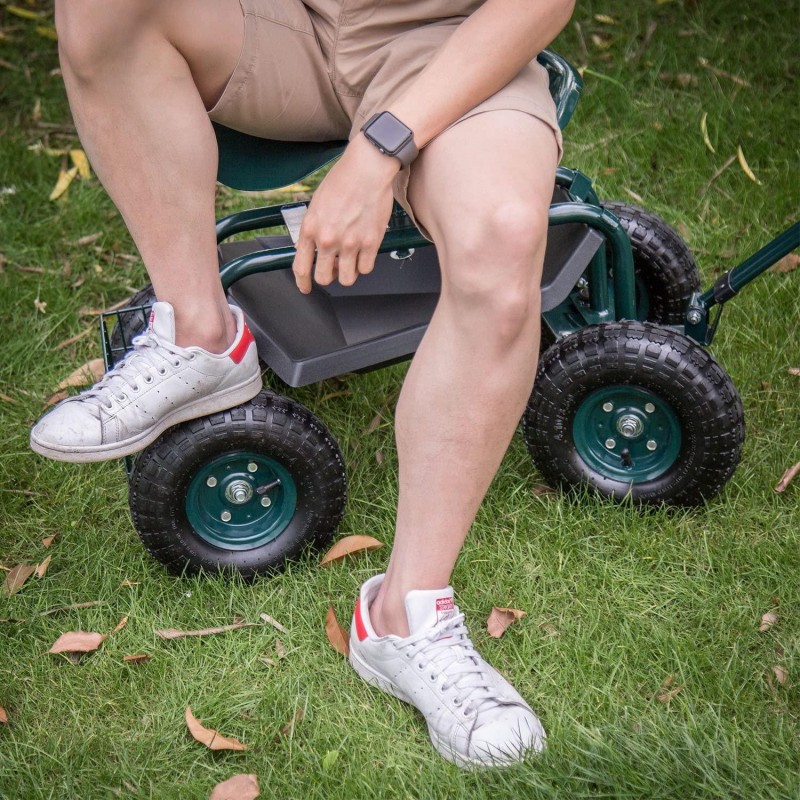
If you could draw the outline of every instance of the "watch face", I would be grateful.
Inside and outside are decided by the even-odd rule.
[[[369,135],[382,149],[391,154],[399,150],[412,135],[412,131],[398,120],[387,113],[383,113],[367,129]]]

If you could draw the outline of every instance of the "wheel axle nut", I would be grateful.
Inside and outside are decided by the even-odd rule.
[[[609,438],[605,440],[605,445],[607,449],[614,449],[616,445],[616,441],[612,438]]]
[[[657,444],[655,440],[651,439],[647,441],[646,446],[649,451],[655,451],[657,448]]]
[[[211,476],[207,478],[206,485],[210,488],[214,488],[217,484],[217,480],[215,477]]]
[[[227,522],[231,520],[232,516],[230,512],[226,510],[221,513],[220,517],[223,522]]]
[[[618,420],[616,427],[619,433],[626,438],[633,438],[641,434],[644,428],[641,420],[637,417],[631,414],[626,414]]]
[[[252,498],[253,490],[250,484],[246,481],[241,480],[237,480],[230,483],[225,490],[225,497],[229,502],[237,505],[241,505],[247,502]]]

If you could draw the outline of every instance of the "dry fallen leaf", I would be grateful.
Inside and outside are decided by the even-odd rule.
[[[761,632],[765,632],[769,630],[777,621],[778,617],[774,612],[767,612],[761,616],[761,623],[758,629]]]
[[[49,201],[54,201],[63,196],[78,173],[78,167],[73,167],[68,170],[61,170],[58,179],[54,188],[49,196]]]
[[[209,800],[254,800],[260,796],[260,789],[257,776],[254,774],[238,774],[216,785],[212,791]]]
[[[147,663],[152,657],[148,654],[131,654],[123,657],[123,662],[128,663],[138,664]]]
[[[39,613],[38,616],[49,616],[64,611],[88,608],[104,604],[105,601],[98,600],[96,601],[90,601],[52,608]]]
[[[276,638],[275,643],[275,648],[278,658],[282,659],[286,657],[287,653],[286,649],[282,642],[279,638]]]
[[[124,628],[128,621],[128,615],[122,617],[112,632],[113,635],[118,632]]]
[[[800,255],[793,253],[789,253],[774,264],[771,268],[772,271],[783,273],[788,273],[800,267]]]
[[[800,377],[800,368],[794,367],[790,367],[788,370],[788,374],[789,374],[796,377]]]
[[[335,614],[334,607],[330,603],[326,617],[325,628],[327,637],[333,648],[346,657],[349,656],[349,639],[347,634],[340,624]]]
[[[10,596],[18,592],[35,571],[36,567],[30,565],[18,564],[7,573],[3,589],[3,594]]]
[[[5,710],[1,705],[0,707],[0,723],[7,724],[8,722],[8,718],[7,714]]]
[[[546,622],[540,623],[537,627],[540,629],[545,631],[551,635],[555,637],[559,637],[560,633],[551,623]]]
[[[365,430],[364,429],[363,435],[368,435],[374,432],[379,428],[382,421],[381,413],[377,413],[372,419]]]
[[[45,549],[49,549],[57,535],[57,533],[52,534],[52,535],[42,539],[42,544]]]
[[[669,675],[662,683],[655,695],[655,699],[661,702],[667,703],[670,699],[679,693],[684,688],[684,684],[671,689],[669,688],[674,682],[674,676]]]
[[[605,14],[598,13],[594,15],[594,19],[602,24],[615,25],[617,24],[615,19]]]
[[[702,137],[704,142],[707,147],[712,153],[717,153],[711,142],[709,137],[707,125],[707,121],[708,113],[704,111],[701,121],[700,125]]]
[[[73,631],[62,634],[56,641],[50,649],[49,652],[53,654],[66,653],[86,653],[96,651],[107,637],[107,635],[98,633],[79,631]]]
[[[787,469],[779,481],[774,488],[775,493],[782,493],[786,490],[790,483],[800,472],[800,461]]]
[[[156,635],[163,639],[172,640],[186,637],[211,635],[248,627],[258,627],[260,623],[241,622],[219,627],[187,631],[176,629],[155,630]]]
[[[511,608],[493,607],[487,621],[487,631],[490,637],[495,638],[500,638],[509,626],[516,621],[527,615],[527,612],[517,609]]]
[[[36,297],[33,302],[34,302],[34,306],[37,311],[43,314],[47,313],[46,312],[47,306],[47,302],[41,301],[39,297]]]
[[[772,666],[772,671],[780,685],[785,685],[787,681],[788,677],[788,670],[784,667],[780,665]]]
[[[65,389],[84,386],[97,381],[103,376],[105,369],[102,358],[95,358],[77,368],[64,379],[55,387],[54,393]]]
[[[343,538],[336,542],[323,557],[321,561],[321,565],[325,565],[342,559],[348,555],[359,552],[378,549],[384,545],[374,537],[363,535],[351,535]]]
[[[88,159],[85,153],[82,149],[73,149],[69,151],[70,158],[79,175],[85,179],[91,178],[91,171]]]
[[[742,148],[738,145],[737,150],[737,157],[740,165],[746,176],[759,185],[763,183],[756,177],[745,158]]]
[[[139,582],[133,582],[127,579],[124,579],[120,584],[120,588],[127,588],[139,585]]]
[[[276,620],[267,614],[265,613],[260,614],[260,619],[276,628],[278,630],[286,634],[289,633],[288,629]]]
[[[48,555],[44,560],[36,566],[35,570],[35,574],[37,578],[41,578],[45,576],[50,564],[53,555]]]
[[[279,734],[283,736],[289,737],[293,736],[296,724],[302,721],[304,715],[302,708],[297,708],[295,713],[289,721],[280,727]]]
[[[212,750],[225,750],[246,751],[248,747],[234,738],[227,738],[222,736],[215,730],[204,727],[200,721],[192,714],[191,707],[187,707],[185,711],[185,720],[190,733],[197,741],[203,744]]]

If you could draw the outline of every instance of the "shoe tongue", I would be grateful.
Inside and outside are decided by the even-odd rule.
[[[432,628],[439,623],[450,618],[456,614],[453,589],[449,586],[442,589],[426,590],[413,590],[408,592],[405,599],[405,606],[410,633],[414,634],[420,631]]]
[[[155,302],[152,306],[149,322],[151,330],[160,338],[170,343],[174,344],[175,340],[175,320],[173,307],[168,302]]]

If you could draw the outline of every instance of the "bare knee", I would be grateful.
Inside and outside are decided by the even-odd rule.
[[[480,216],[478,222],[471,221],[444,249],[447,260],[442,299],[453,304],[466,325],[480,326],[483,335],[493,337],[501,347],[511,344],[539,317],[539,290],[547,227],[545,211],[523,201],[506,201]]]
[[[74,77],[80,80],[89,80],[110,61],[124,57],[127,45],[133,42],[151,18],[152,0],[63,0],[56,0],[55,19],[59,43],[59,53],[62,63]]]

